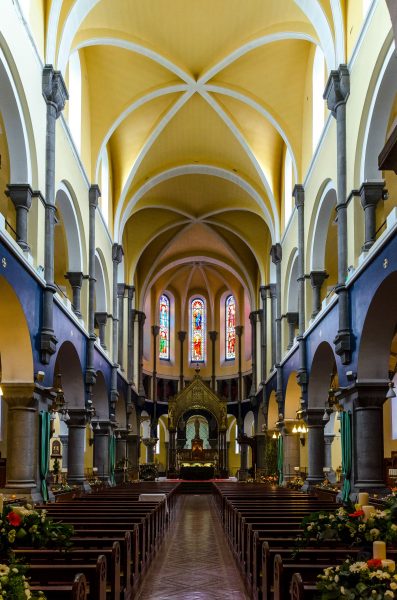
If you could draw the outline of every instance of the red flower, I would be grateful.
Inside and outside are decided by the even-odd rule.
[[[17,527],[21,525],[22,521],[20,515],[12,511],[7,514],[7,517],[6,517],[10,525],[14,526],[12,527]]]
[[[379,559],[374,558],[367,561],[367,563],[368,567],[373,568],[377,568],[381,566],[382,565],[382,561]]]
[[[355,511],[355,512],[348,515],[350,517],[356,518],[357,517],[364,516],[364,511],[360,510],[359,510]]]

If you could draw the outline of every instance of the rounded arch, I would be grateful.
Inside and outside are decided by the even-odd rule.
[[[397,271],[393,271],[378,287],[373,297],[366,314],[360,340],[358,352],[358,364],[357,373],[358,379],[388,380],[389,362],[392,341],[396,331],[397,319]]]
[[[296,413],[300,405],[301,389],[297,381],[297,372],[293,371],[290,375],[288,380],[285,394],[284,405],[284,419],[296,419]]]
[[[0,353],[1,381],[10,383],[19,382],[32,382],[34,369],[32,347],[28,324],[24,311],[17,295],[14,290],[4,277],[0,276]]]
[[[308,390],[308,408],[323,408],[327,405],[328,391],[332,380],[336,372],[336,361],[333,349],[328,342],[323,341],[319,345],[314,354],[310,370],[310,374]]]
[[[103,421],[109,421],[110,417],[109,405],[108,392],[104,375],[101,371],[97,371],[96,378],[96,382],[93,388],[93,405],[95,409],[96,415],[96,419]]]
[[[82,409],[85,405],[85,390],[83,373],[79,356],[77,351],[73,344],[69,341],[65,341],[60,347],[57,354],[54,370],[54,383],[56,380],[57,375],[61,375],[62,387],[68,408],[74,409],[78,408]]]
[[[127,429],[127,414],[125,398],[123,393],[119,391],[119,397],[116,404],[115,415],[115,419],[118,425],[118,428],[123,429]]]
[[[279,419],[279,412],[277,400],[275,391],[273,390],[270,395],[268,403],[267,424],[267,430],[271,431],[276,429],[276,423]]]
[[[325,267],[326,246],[327,240],[328,230],[332,214],[335,209],[337,201],[336,190],[332,181],[328,180],[320,189],[318,195],[317,210],[311,227],[312,231],[311,240],[311,248],[309,249],[310,265],[309,264],[310,271],[323,271]]]
[[[70,186],[64,181],[59,184],[56,196],[55,203],[62,216],[67,244],[68,256],[68,270],[72,272],[83,272],[84,268],[83,261],[83,246],[81,238],[81,227],[78,212],[78,204],[74,195],[71,190]]]
[[[287,282],[285,300],[286,298],[286,312],[298,312],[298,284],[297,280],[298,276],[298,253],[297,248],[294,248],[290,255],[287,267],[286,274],[286,280]]]
[[[107,274],[105,270],[105,263],[102,254],[98,248],[95,254],[95,267],[96,285],[95,289],[96,299],[96,312],[107,312],[108,302],[108,287],[107,283],[108,281]]]
[[[250,437],[252,437],[254,429],[255,420],[253,411],[249,410],[246,414],[244,420],[243,428],[243,432]]]

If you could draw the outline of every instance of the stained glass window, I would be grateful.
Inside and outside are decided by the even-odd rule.
[[[204,362],[206,355],[206,311],[205,300],[201,298],[194,298],[191,303],[191,362]]]
[[[168,297],[164,294],[160,295],[159,314],[159,321],[160,325],[159,338],[159,358],[165,360],[169,360],[170,356],[170,302]]]
[[[235,301],[234,297],[231,295],[227,297],[225,305],[225,329],[226,351],[226,360],[230,360],[235,359],[235,350],[236,336],[235,329],[236,307]]]

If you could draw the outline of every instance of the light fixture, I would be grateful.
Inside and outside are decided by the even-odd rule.
[[[329,422],[330,418],[329,412],[328,411],[326,407],[325,408],[324,413],[322,419],[323,422],[325,423]]]
[[[277,439],[277,435],[276,432],[274,432],[272,438],[273,439]]]
[[[95,430],[97,430],[97,431],[101,429],[100,426],[99,421],[96,422]]]
[[[3,391],[1,385],[0,387],[0,397],[4,396],[3,395]]]
[[[386,399],[393,398],[397,397],[396,396],[396,394],[394,390],[394,383],[393,381],[389,381],[388,384],[389,388],[386,395]]]
[[[292,433],[294,433],[294,434],[298,432],[298,430],[296,424],[295,424],[293,428]]]

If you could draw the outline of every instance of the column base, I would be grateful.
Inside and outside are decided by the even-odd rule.
[[[304,483],[304,484],[301,489],[303,491],[308,491],[312,489],[317,485],[321,483],[325,479],[323,478],[307,478]]]

